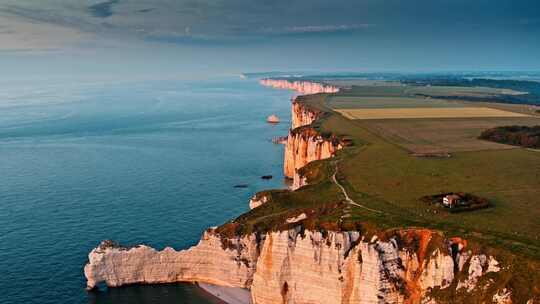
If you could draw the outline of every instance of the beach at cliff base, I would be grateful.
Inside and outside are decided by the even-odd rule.
[[[251,304],[251,295],[249,290],[241,288],[229,287],[219,286],[211,284],[203,283],[197,283],[198,286],[205,291],[210,294],[229,304]]]

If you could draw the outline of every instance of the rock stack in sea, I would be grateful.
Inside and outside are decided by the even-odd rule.
[[[271,115],[267,117],[267,122],[270,123],[279,123],[280,121],[279,117],[274,114]]]

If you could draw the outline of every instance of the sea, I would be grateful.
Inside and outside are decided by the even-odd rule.
[[[0,303],[55,303],[169,303],[204,304],[221,302],[192,284],[178,284],[122,287],[86,292],[83,268],[88,259],[88,253],[104,239],[112,239],[124,245],[146,244],[159,249],[169,246],[179,250],[196,244],[205,228],[218,225],[247,211],[249,198],[259,190],[284,187],[282,168],[284,146],[271,143],[272,138],[286,135],[290,122],[290,92],[262,87],[256,80],[230,76],[193,81],[171,79],[120,81],[35,81],[31,83],[14,83],[0,86]],[[270,125],[264,121],[269,114],[276,114],[282,119],[280,124]],[[260,179],[264,175],[273,175],[271,180]],[[239,189],[234,185],[247,185]]]

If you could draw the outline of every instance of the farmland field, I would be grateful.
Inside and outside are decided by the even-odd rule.
[[[403,119],[381,120],[372,120],[358,121],[364,126],[373,132],[413,153],[446,153],[462,151],[474,151],[498,149],[511,149],[515,147],[477,139],[481,132],[487,129],[502,125],[527,125],[531,126],[540,124],[540,118],[528,117],[524,118],[520,117],[509,117],[507,118],[462,118],[440,119]]]
[[[338,96],[336,97],[329,98],[329,105],[335,109],[359,109],[382,108],[382,109],[389,108],[440,108],[463,107],[463,103],[450,101],[439,99],[433,99],[422,97],[408,97],[386,96]]]
[[[463,100],[441,99],[423,96],[417,94],[436,94],[448,96],[472,96],[476,97],[500,94],[520,94],[516,91],[477,87],[472,88],[458,87],[384,86],[379,85],[357,87],[334,94],[327,97],[325,104],[348,119],[352,119],[374,133],[411,153],[448,153],[470,151],[512,149],[516,147],[481,140],[477,139],[481,132],[487,129],[503,125],[540,125],[540,116],[532,106],[486,102],[478,102]]]
[[[342,114],[349,119],[400,119],[423,118],[465,118],[488,117],[527,117],[527,115],[519,113],[484,107],[472,107],[434,108],[412,107],[410,108],[399,108],[351,109],[340,109],[336,111]]]
[[[481,87],[467,87],[445,86],[410,86],[405,91],[409,94],[417,94],[433,96],[433,97],[440,96],[457,96],[480,97],[489,97],[499,95],[522,95],[527,92],[523,92],[514,90],[497,88]]]
[[[390,82],[385,86],[383,82],[371,83],[363,81],[357,84],[351,81],[349,83],[350,89],[339,93],[339,94],[331,97],[331,99],[346,95],[359,97],[360,96],[406,96],[410,97],[421,96],[425,97],[429,96],[433,97],[442,96],[446,97],[451,96],[485,97],[501,95],[509,95],[513,96],[522,95],[526,92],[508,89],[484,87],[469,87],[447,86],[423,86],[399,85],[394,82]]]

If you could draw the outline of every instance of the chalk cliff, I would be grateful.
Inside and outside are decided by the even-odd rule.
[[[260,192],[256,194],[250,199],[249,204],[250,209],[253,209],[258,207],[268,202],[269,198],[265,193],[261,192]]]
[[[306,126],[311,124],[321,116],[322,112],[312,108],[308,107],[301,103],[296,101],[294,98],[292,105],[291,118],[292,122],[291,129],[295,129],[299,127]]]
[[[338,138],[332,136],[328,137],[324,137],[316,130],[308,126],[305,126],[289,131],[287,142],[285,149],[284,172],[285,176],[291,178],[295,178],[295,172],[309,163],[313,161],[325,159],[332,157],[342,146]]]
[[[226,286],[250,288],[253,304],[294,303],[404,303],[437,302],[430,295],[431,291],[451,288],[472,290],[489,288],[490,280],[481,280],[488,274],[503,271],[505,266],[499,264],[495,258],[478,252],[473,253],[467,246],[425,229],[395,231],[384,240],[374,235],[368,237],[356,231],[338,232],[323,232],[303,230],[298,226],[289,230],[249,235],[237,238],[226,238],[209,229],[198,244],[188,250],[178,251],[168,248],[158,251],[146,246],[126,248],[103,243],[89,254],[89,262],[85,268],[88,288],[92,288],[102,281],[113,287],[137,283],[166,283],[186,281],[190,282],[197,281]],[[509,299],[512,291],[505,287],[493,292],[493,299]]]
[[[224,240],[213,232],[213,230],[206,231],[197,245],[186,250],[176,251],[169,247],[159,251],[144,245],[126,248],[109,241],[104,241],[89,253],[89,261],[84,270],[87,281],[87,289],[93,289],[99,282],[104,282],[111,287],[133,284],[150,284],[180,282],[202,282],[225,286],[246,288],[250,286],[257,257],[257,241],[251,234],[242,238]]]
[[[292,190],[296,190],[304,186],[308,185],[307,180],[308,179],[297,171],[294,172],[293,181],[291,185],[290,184],[290,189]]]
[[[283,89],[288,89],[296,91],[301,94],[331,93],[334,93],[339,91],[338,87],[321,83],[303,80],[297,80],[277,79],[267,78],[260,80],[260,84],[274,88]]]
[[[291,190],[295,190],[308,184],[307,179],[298,172],[298,169],[304,166],[308,163],[312,161],[324,159],[332,156],[342,146],[334,139],[324,139],[316,134],[318,132],[297,129],[310,125],[322,116],[322,112],[312,107],[309,107],[295,99],[292,104],[291,118],[292,120],[291,131],[288,136],[285,151],[284,171],[286,176],[293,179]],[[309,133],[312,135],[304,136],[299,136],[298,133]],[[292,132],[296,129],[300,130],[297,132]]]

